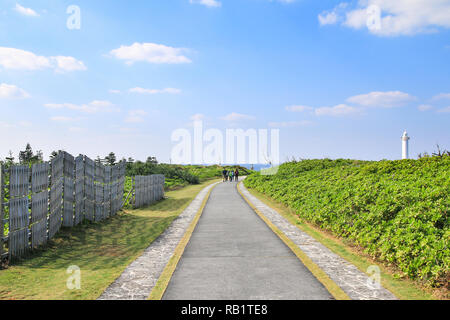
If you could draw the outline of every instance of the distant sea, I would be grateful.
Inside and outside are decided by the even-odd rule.
[[[261,171],[261,169],[263,169],[270,168],[271,166],[267,164],[257,164],[253,165],[253,170],[257,171]],[[244,167],[248,169],[251,169],[252,165],[246,164],[242,165],[240,165],[238,166]]]

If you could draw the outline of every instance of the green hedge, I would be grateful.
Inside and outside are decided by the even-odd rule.
[[[396,266],[411,278],[418,279],[431,286],[448,286],[450,258],[449,244],[450,236],[449,224],[450,156],[412,160],[370,162],[349,160],[307,160],[282,164],[277,174],[272,176],[263,176],[258,173],[251,175],[245,182],[246,186],[264,193],[294,209],[300,217],[341,237],[347,238],[366,249],[367,253],[380,260]]]

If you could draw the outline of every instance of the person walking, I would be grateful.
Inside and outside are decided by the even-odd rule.
[[[234,171],[232,170],[230,170],[229,175],[229,181],[232,182],[233,182],[234,175]]]
[[[239,172],[238,168],[236,168],[234,174],[235,178],[235,182],[236,180],[238,183],[239,179]]]
[[[223,176],[223,182],[226,182],[228,179],[228,171],[224,168],[222,172]]]

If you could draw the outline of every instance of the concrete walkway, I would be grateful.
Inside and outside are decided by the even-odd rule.
[[[163,299],[167,300],[184,299],[202,300],[207,299],[228,299],[232,300],[241,299],[269,299],[307,300],[319,299],[324,300],[334,299],[331,295],[291,251],[256,214],[242,198],[236,189],[236,183],[226,182],[218,185],[212,192],[203,213],[166,290]]]
[[[378,267],[375,264],[366,271],[376,277],[369,278],[367,274],[361,271],[354,265],[344,259],[332,251],[288,221],[275,210],[265,204],[249,192],[242,183],[238,186],[244,196],[260,213],[280,230],[304,253],[321,269],[353,300],[396,300],[397,298],[391,293],[374,280],[377,278],[375,273]]]
[[[176,247],[182,238],[202,204],[209,191],[216,183],[204,188],[189,205],[155,241],[147,248],[143,254],[129,265],[124,271],[103,293],[98,299],[101,300],[146,300],[150,294],[166,265],[170,259]]]

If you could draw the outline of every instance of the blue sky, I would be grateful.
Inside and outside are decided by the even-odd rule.
[[[364,0],[360,1],[268,0],[245,0],[81,1],[0,0],[0,157],[4,158],[11,149],[16,155],[28,141],[47,157],[52,150],[63,149],[75,155],[82,153],[94,157],[114,151],[118,156],[144,160],[152,154],[162,161],[168,161],[172,147],[171,132],[179,128],[190,128],[193,117],[203,119],[206,128],[280,128],[280,160],[287,157],[318,158],[397,159],[401,157],[401,135],[406,128],[411,137],[409,154],[413,157],[424,151],[433,152],[436,143],[450,150],[450,0]],[[80,7],[80,29],[69,29],[67,8],[72,4]],[[367,27],[369,6],[379,8],[380,18],[374,28]]]

